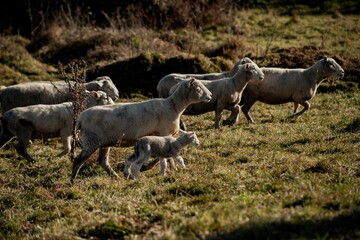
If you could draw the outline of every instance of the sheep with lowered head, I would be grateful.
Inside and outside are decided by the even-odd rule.
[[[130,178],[135,179],[138,177],[138,174],[143,164],[144,164],[148,161],[150,157],[157,157],[158,161],[160,161],[161,167],[160,174],[164,176],[166,171],[167,165],[167,160],[169,160],[172,168],[176,169],[174,162],[174,158],[182,168],[186,168],[184,162],[183,158],[179,154],[180,150],[184,147],[188,145],[192,145],[196,146],[199,145],[199,140],[194,132],[186,132],[180,131],[180,136],[176,138],[172,136],[146,136],[141,138],[135,143],[134,148],[134,152],[126,161],[124,171],[124,176],[130,176]]]
[[[1,88],[0,93],[0,112],[3,113],[13,108],[39,104],[56,104],[69,101],[70,95],[69,86],[67,82],[63,81],[48,82],[46,81],[38,81],[32,82],[21,83],[7,87]],[[85,83],[85,89],[89,91],[101,91],[105,92],[115,101],[119,96],[118,90],[110,78],[106,76],[102,76],[104,77],[99,77],[92,81]]]
[[[318,87],[326,78],[333,77],[344,77],[344,71],[338,63],[332,58],[325,57],[310,67],[305,69],[301,68],[297,69],[271,68],[261,68],[265,76],[263,81],[249,81],[249,82],[243,93],[244,102],[241,109],[248,121],[254,123],[254,121],[248,112],[256,101],[258,101],[269,104],[281,104],[290,102],[294,102],[294,115],[298,116],[302,114],[310,108],[309,100],[311,100],[315,95]],[[299,112],[297,112],[299,105],[305,107]]]
[[[1,147],[13,137],[16,136],[18,140],[18,144],[16,149],[18,153],[30,162],[34,162],[35,161],[29,154],[27,150],[31,139],[48,138],[60,137],[63,144],[63,151],[57,156],[60,157],[68,153],[71,147],[71,143],[73,126],[73,102],[66,102],[58,104],[52,104],[46,105],[40,104],[14,108],[4,113],[5,114],[1,117],[2,129],[2,134],[0,138]],[[112,100],[105,92],[99,91],[87,92],[86,105],[87,108],[98,105],[115,104]]]
[[[193,103],[204,101],[208,102],[212,99],[212,94],[202,83],[194,79],[192,79],[181,83],[171,96],[165,99],[163,98],[153,99],[141,102],[122,104],[117,104],[109,106],[96,106],[83,111],[80,115],[76,127],[80,132],[80,138],[82,141],[82,148],[80,153],[75,159],[73,165],[70,181],[73,183],[81,167],[88,158],[99,148],[98,160],[106,172],[111,176],[118,178],[118,174],[112,169],[108,161],[110,147],[119,144],[122,146],[130,146],[140,138],[144,136],[152,136],[150,135],[163,136],[172,135],[178,132],[179,128],[179,119],[186,107]]]

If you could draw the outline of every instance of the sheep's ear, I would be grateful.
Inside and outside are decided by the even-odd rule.
[[[189,88],[193,85],[195,84],[195,78],[191,78],[189,81],[188,79],[187,86]]]
[[[195,138],[195,136],[196,136],[194,132],[189,132],[188,135],[190,138]]]
[[[326,64],[328,62],[328,58],[325,56],[323,59],[323,60]]]
[[[178,83],[184,79],[178,77],[174,77],[174,80]]]
[[[179,133],[181,137],[182,136],[186,134],[187,134],[187,132],[181,129],[179,129]]]
[[[95,98],[97,99],[100,98],[100,94],[96,91],[91,91],[91,95]]]

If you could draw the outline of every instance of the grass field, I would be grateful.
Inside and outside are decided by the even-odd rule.
[[[234,23],[235,30],[242,32],[235,34],[228,29],[201,28],[190,31],[182,29],[166,32],[156,32],[145,29],[131,29],[125,33],[113,32],[109,35],[114,37],[104,41],[97,39],[99,46],[86,51],[84,58],[101,60],[94,65],[104,65],[116,61],[112,57],[117,56],[121,60],[147,51],[170,55],[180,53],[201,54],[224,43],[235,42],[236,47],[233,52],[227,52],[228,61],[235,61],[235,57],[247,55],[257,60],[259,64],[270,65],[279,49],[300,48],[310,45],[341,59],[345,71],[352,71],[353,88],[333,90],[326,93],[319,93],[310,101],[311,109],[298,118],[291,118],[293,107],[291,103],[274,106],[257,102],[250,111],[256,124],[248,124],[242,114],[236,126],[214,129],[214,112],[198,116],[182,116],[189,130],[196,132],[201,144],[197,147],[187,147],[181,151],[188,169],[168,172],[166,177],[159,176],[159,166],[141,174],[137,182],[126,179],[114,180],[109,177],[96,161],[95,154],[82,169],[72,187],[69,180],[72,164],[68,156],[57,159],[53,157],[63,150],[59,139],[51,139],[45,144],[36,139],[28,151],[37,161],[30,165],[15,152],[16,139],[0,150],[0,239],[234,239],[360,239],[360,98],[358,69],[360,61],[359,15],[346,15],[335,18],[330,15],[297,15],[293,16],[279,15],[272,11],[240,11],[238,22]],[[74,31],[64,32],[33,54],[36,58],[36,62],[24,47],[29,43],[20,38],[0,37],[0,84],[7,85],[23,81],[42,80],[56,76],[54,68],[49,62],[40,63],[65,41],[73,36]],[[112,147],[110,154],[110,162],[116,172],[122,174],[125,158],[132,153],[132,148]],[[313,55],[301,55],[305,66],[318,52]],[[140,95],[141,98],[119,99],[118,102],[143,100],[148,98]],[[331,84],[349,81],[346,75],[344,79],[324,83]],[[17,43],[23,47],[17,52],[11,43]],[[86,32],[93,37],[103,29]],[[102,59],[96,53],[102,56],[112,53],[111,57]],[[192,36],[192,43],[184,39]],[[88,39],[84,32],[82,39]]]
[[[231,128],[223,127],[219,130],[212,129],[214,114],[208,114],[183,118],[190,129],[196,132],[201,142],[201,146],[185,148],[182,153],[187,165],[187,170],[172,171],[165,177],[158,176],[159,168],[142,173],[138,181],[112,180],[95,161],[90,161],[81,171],[75,185],[70,187],[69,180],[72,162],[67,158],[53,159],[54,155],[61,151],[61,144],[54,140],[45,145],[38,142],[31,146],[30,151],[38,161],[29,165],[14,152],[14,147],[11,143],[1,153],[0,176],[1,236],[6,238],[57,239],[84,237],[105,238],[139,237],[153,239],[198,238],[295,238],[344,239],[360,237],[359,219],[360,195],[360,156],[358,151],[360,142],[360,92],[339,93],[320,94],[313,99],[311,110],[298,118],[289,118],[293,105],[270,106],[258,103],[254,107],[252,112],[257,123],[248,125],[242,115],[239,124]],[[133,150],[114,147],[111,152],[111,165],[121,174],[125,157]]]

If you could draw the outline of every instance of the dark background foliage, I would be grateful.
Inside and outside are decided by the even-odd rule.
[[[343,14],[359,13],[360,7],[360,2],[356,0],[346,0],[342,1],[338,0],[327,1],[317,0],[303,0],[299,1],[275,0],[270,2],[263,0],[237,0],[233,1],[229,0],[202,0],[198,1],[186,0],[177,1],[173,0],[158,1],[154,0],[135,0],[109,1],[87,0],[65,1],[67,0],[14,0],[12,1],[1,1],[0,6],[0,31],[13,34],[18,33],[27,37],[37,37],[41,31],[47,28],[47,24],[59,17],[72,13],[73,16],[78,16],[80,12],[82,14],[84,23],[90,22],[99,26],[106,26],[110,24],[109,19],[114,18],[123,23],[131,26],[140,22],[144,26],[155,28],[172,28],[183,27],[189,24],[204,24],[214,22],[218,17],[206,13],[212,13],[209,8],[216,8],[219,12],[224,11],[224,5],[227,10],[229,6],[246,9],[251,8],[260,8],[264,9],[273,8],[277,8],[281,10],[283,14],[301,14],[304,9],[313,13],[327,13],[337,11]]]

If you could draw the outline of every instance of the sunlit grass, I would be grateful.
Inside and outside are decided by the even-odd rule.
[[[202,238],[215,234],[240,233],[249,236],[261,237],[256,229],[266,223],[272,223],[267,231],[276,231],[281,227],[274,223],[301,225],[306,221],[327,221],[357,211],[360,197],[359,186],[360,165],[359,144],[360,136],[357,117],[360,112],[359,92],[340,93],[318,94],[312,101],[312,108],[299,118],[289,120],[292,104],[273,106],[258,103],[251,109],[257,124],[248,124],[242,115],[238,124],[232,127],[223,127],[218,130],[213,129],[213,113],[197,116],[183,116],[189,129],[197,133],[202,145],[196,147],[187,147],[181,152],[189,169],[173,172],[169,171],[166,177],[159,176],[159,165],[147,172],[142,172],[138,181],[123,179],[117,181],[110,178],[95,160],[90,160],[82,170],[74,186],[70,186],[69,179],[71,164],[67,157],[54,159],[62,145],[55,139],[46,144],[36,142],[30,146],[30,151],[38,160],[30,165],[16,154],[12,144],[1,152],[0,177],[1,184],[0,191],[2,237],[40,238],[109,237],[139,236],[147,238]],[[121,174],[124,160],[133,149],[113,147],[111,151],[111,165]],[[316,230],[306,225],[305,236],[316,236]],[[296,236],[300,231],[286,232],[286,236]],[[349,233],[354,237],[355,230]],[[329,229],[329,234],[336,234]]]

